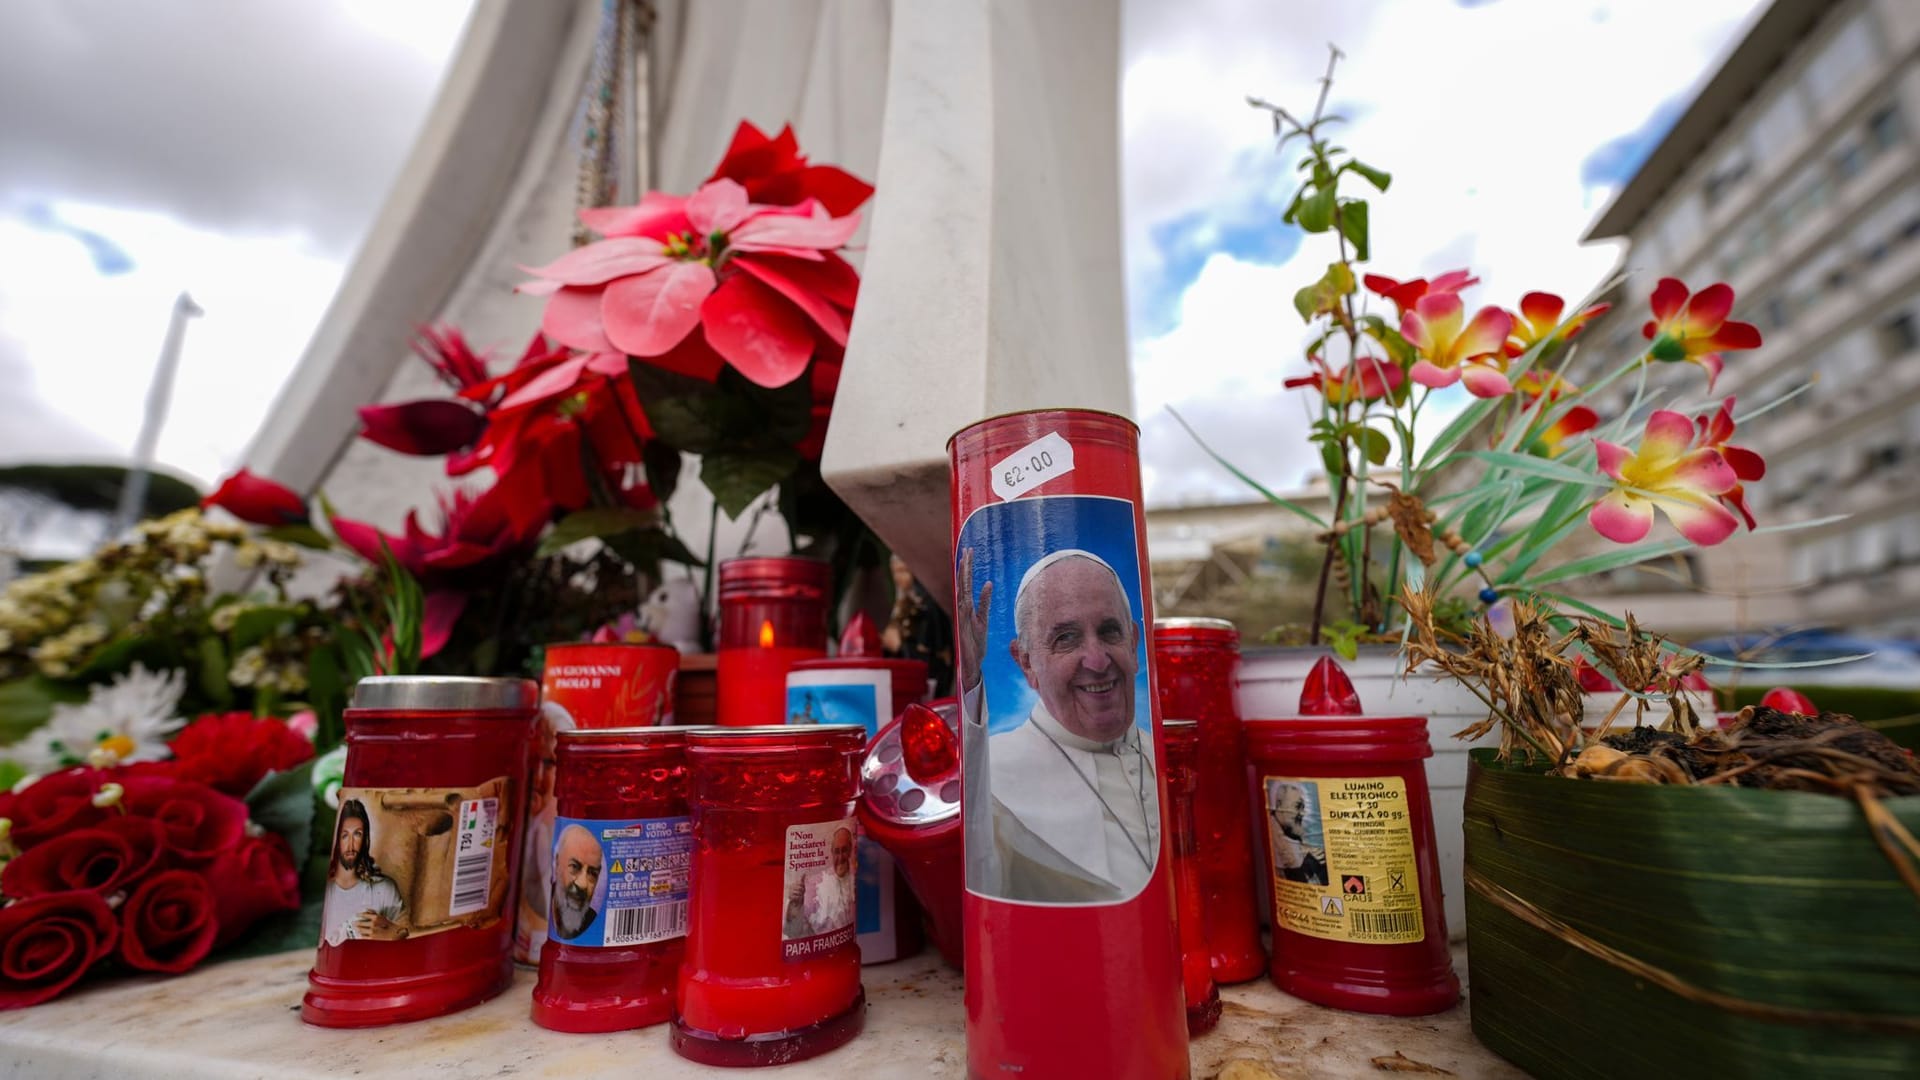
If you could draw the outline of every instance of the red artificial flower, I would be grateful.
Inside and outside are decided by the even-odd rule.
[[[94,804],[93,799],[104,775],[101,771],[84,766],[78,766],[44,776],[13,796],[7,815],[13,822],[11,836],[14,843],[24,850],[69,830],[88,827],[106,818],[109,811]]]
[[[1402,317],[1400,332],[1420,355],[1410,372],[1413,381],[1429,388],[1442,388],[1462,381],[1471,395],[1483,398],[1504,396],[1514,389],[1505,374],[1504,344],[1510,332],[1512,316],[1493,306],[1482,307],[1469,321],[1465,318],[1463,305],[1457,293],[1436,291],[1424,296]]]
[[[1719,496],[1721,503],[1740,514],[1750,531],[1758,524],[1746,503],[1744,484],[1765,478],[1765,460],[1758,453],[1745,448],[1728,445],[1727,441],[1734,435],[1736,425],[1732,414],[1735,398],[1729,395],[1714,414],[1695,418],[1699,446],[1718,451],[1739,482]]]
[[[489,380],[485,357],[473,352],[459,329],[447,324],[419,328],[411,348],[414,354],[430,365],[450,387],[459,392]],[[543,345],[545,340],[536,334],[534,343]]]
[[[1611,305],[1604,303],[1589,307],[1561,323],[1565,302],[1554,294],[1535,291],[1522,296],[1505,350],[1508,358],[1517,358],[1540,341],[1565,342],[1578,335],[1590,321],[1609,310]]]
[[[1818,716],[1820,711],[1813,701],[1804,694],[1789,687],[1774,687],[1766,692],[1759,701],[1759,705],[1779,711],[1804,716]]]
[[[1399,389],[1405,383],[1405,375],[1398,365],[1373,357],[1362,357],[1336,373],[1319,354],[1309,354],[1307,360],[1319,370],[1307,375],[1286,379],[1283,385],[1287,388],[1310,386],[1319,391],[1330,404],[1337,406],[1356,399],[1369,402],[1378,400]]]
[[[485,418],[464,403],[440,399],[425,399],[386,405],[359,406],[358,413],[362,423],[361,438],[399,452],[419,456],[439,456],[453,453],[471,446],[486,426]]]
[[[1598,426],[1600,419],[1597,413],[1589,407],[1578,405],[1570,408],[1541,429],[1535,437],[1537,450],[1548,458],[1557,457],[1568,448],[1568,440],[1576,435],[1593,429]]]
[[[1728,320],[1735,298],[1734,291],[1725,283],[1716,283],[1691,296],[1685,284],[1673,277],[1659,280],[1650,301],[1654,317],[1643,326],[1643,335],[1652,342],[1647,353],[1648,359],[1663,362],[1691,362],[1699,365],[1708,372],[1710,392],[1724,364],[1721,352],[1754,349],[1762,345],[1761,333],[1751,324]]]
[[[271,717],[260,718],[244,711],[202,715],[177,733],[170,741],[175,775],[182,780],[203,783],[227,795],[244,799],[265,776],[272,772],[289,769],[313,757],[312,742],[290,730],[285,722]]]
[[[419,524],[417,511],[408,513],[402,534],[389,534],[367,524],[335,516],[330,523],[341,542],[372,564],[383,563],[383,544],[402,567],[429,589],[490,576],[489,570],[527,550],[550,517],[550,505],[536,502],[542,513],[517,512],[508,500],[513,493],[498,484],[477,493],[457,488],[439,495],[442,525],[440,534],[429,533]]]
[[[0,908],[0,1010],[28,1007],[52,999],[72,985],[95,964],[112,954],[119,932],[113,912],[101,897],[91,892],[75,891],[34,897]]]
[[[1585,657],[1576,657],[1574,663],[1575,673],[1582,693],[1599,693],[1618,692],[1618,685],[1587,661]]]
[[[243,467],[223,481],[216,491],[201,501],[201,508],[220,507],[243,521],[269,527],[291,524],[305,524],[310,520],[306,501],[292,490],[269,479],[255,475]]]
[[[120,909],[120,959],[136,970],[178,974],[191,969],[208,955],[218,933],[215,895],[205,876],[188,870],[170,870],[151,876],[134,889]]]
[[[121,804],[129,815],[154,820],[161,828],[165,847],[173,859],[187,866],[203,866],[238,843],[245,831],[248,811],[243,803],[203,784],[154,776],[129,776],[120,781],[125,789]]]
[[[301,907],[300,878],[286,841],[275,833],[247,837],[204,870],[214,898],[217,932],[213,947],[220,948],[240,937],[263,917]]]
[[[1396,318],[1403,318],[1424,296],[1457,294],[1466,288],[1479,283],[1479,279],[1465,268],[1437,275],[1431,282],[1421,277],[1403,282],[1380,275],[1368,274],[1363,276],[1363,283],[1367,289],[1394,303]]]
[[[750,122],[741,122],[724,157],[708,181],[727,179],[741,183],[753,203],[788,206],[801,204],[812,198],[819,201],[834,217],[850,214],[870,198],[875,188],[835,166],[809,165],[807,157],[799,152],[797,140],[789,124],[772,140]]]
[[[0,875],[0,894],[16,899],[72,891],[90,891],[107,898],[128,888],[155,867],[162,857],[163,841],[160,828],[154,821],[116,815],[93,827],[64,832],[25,851],[7,863]]]

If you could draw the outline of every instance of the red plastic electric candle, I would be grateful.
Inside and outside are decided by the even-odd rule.
[[[962,785],[958,702],[946,699],[931,706],[909,705],[895,721],[870,740],[861,771],[862,795],[858,813],[866,835],[894,858],[927,917],[935,942],[946,962],[956,968],[963,966],[962,896],[964,892],[961,814]]]
[[[826,562],[802,557],[755,557],[727,560],[718,567],[719,631],[717,638],[718,723],[725,726],[763,726],[783,723],[787,673],[797,661],[825,656],[831,569]]]
[[[307,1023],[330,1027],[363,1027],[428,1018],[472,1006],[503,991],[512,980],[513,896],[519,862],[538,689],[530,680],[446,677],[378,677],[360,680],[345,714],[347,753],[317,954],[300,1014]]]
[[[1122,416],[1064,408],[982,420],[950,440],[956,619],[964,760],[965,992],[969,1076],[1170,1080],[1190,1075],[1170,848],[1162,811],[1166,798],[1149,635],[1152,619],[1136,426]]]
[[[1198,870],[1205,902],[1204,931],[1210,950],[1213,978],[1219,984],[1232,984],[1256,978],[1267,968],[1267,956],[1261,944],[1251,824],[1247,793],[1245,743],[1234,692],[1239,656],[1237,631],[1229,621],[1207,618],[1164,618],[1155,622],[1153,643],[1162,717],[1192,719],[1198,723],[1197,785],[1194,802]]]
[[[709,728],[688,737],[689,799],[695,841],[687,944],[676,995],[671,1044],[680,1055],[708,1065],[743,1066],[779,1064],[814,1056],[842,1045],[860,1032],[866,1013],[854,919],[855,806],[865,729],[851,725]]]
[[[1176,877],[1176,889],[1188,1031],[1190,1036],[1202,1034],[1216,1026],[1222,1013],[1222,1005],[1212,972],[1211,953],[1204,924],[1204,899],[1196,848],[1195,814],[1199,738],[1198,725],[1195,721],[1167,719],[1162,726]]]
[[[1359,698],[1339,665],[1325,657],[1310,674],[1302,693],[1301,717],[1245,721],[1249,753],[1264,803],[1261,819],[1264,862],[1272,883],[1274,940],[1270,976],[1282,990],[1311,1002],[1357,1011],[1394,1015],[1423,1015],[1446,1010],[1458,1002],[1459,986],[1450,964],[1425,760],[1432,755],[1424,718],[1361,716]]]
[[[546,944],[540,954],[539,975],[532,997],[531,1018],[543,1027],[566,1032],[592,1033],[628,1030],[670,1020],[685,937],[692,838],[686,795],[686,728],[656,727],[565,731],[558,734],[557,815],[551,859],[555,869]]]

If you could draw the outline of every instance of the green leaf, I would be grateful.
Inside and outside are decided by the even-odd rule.
[[[270,772],[257,783],[244,799],[252,821],[286,839],[291,847],[295,864],[302,865],[307,861],[312,845],[312,826],[315,810],[315,796],[312,786],[313,758],[295,768]]]
[[[36,674],[0,683],[0,745],[11,745],[47,722],[55,704],[75,704],[86,701],[89,693],[85,687],[54,682]]]
[[[1338,443],[1332,442],[1322,442],[1320,446],[1323,468],[1329,478],[1340,476],[1346,472],[1346,464],[1345,457]]]
[[[222,709],[232,706],[233,694],[228,675],[230,664],[228,655],[219,638],[210,636],[200,640],[198,681],[202,692]]]
[[[1478,399],[1459,413],[1425,449],[1415,470],[1423,473],[1440,461],[1464,438],[1478,426],[1494,408],[1500,404],[1500,399]]]
[[[256,605],[244,607],[235,618],[229,636],[235,651],[250,647],[275,634],[299,617],[299,609],[288,605]]]
[[[1377,466],[1384,465],[1392,449],[1391,439],[1384,433],[1374,428],[1362,428],[1359,433],[1359,440],[1368,461]]]
[[[1613,481],[1603,475],[1581,471],[1556,461],[1527,454],[1496,451],[1473,451],[1469,455],[1511,472],[1584,487],[1612,487]]]
[[[11,760],[0,759],[0,790],[9,790],[27,775],[24,768]]]
[[[1352,160],[1345,164],[1345,169],[1358,173],[1365,178],[1379,191],[1383,193],[1387,191],[1391,182],[1391,173],[1375,168],[1357,160]]]
[[[1355,246],[1356,258],[1360,261],[1367,261],[1370,256],[1368,229],[1368,203],[1355,199],[1343,203],[1340,208],[1340,231]]]
[[[585,539],[601,539],[655,526],[660,518],[657,512],[626,507],[593,507],[568,514],[553,526],[542,539],[536,551],[536,557],[551,557],[572,544]]]
[[[637,568],[653,569],[663,560],[694,567],[704,566],[702,560],[692,553],[679,538],[658,527],[650,527],[601,538],[615,553]]]
[[[303,524],[292,524],[268,528],[261,534],[267,538],[315,550],[328,550],[333,546],[327,536],[311,525]]]
[[[1350,267],[1343,263],[1332,263],[1319,281],[1297,292],[1294,299],[1295,306],[1304,319],[1311,321],[1315,316],[1337,310],[1340,299],[1354,291],[1355,280]]]
[[[729,519],[737,518],[754,500],[772,488],[793,471],[801,461],[800,455],[789,449],[747,452],[715,451],[702,456],[700,479],[713,495]]]
[[[1304,231],[1314,234],[1325,232],[1331,227],[1336,199],[1335,187],[1315,187],[1312,193],[1301,200],[1297,217],[1298,223]]]
[[[1327,523],[1317,515],[1297,503],[1279,496],[1246,474],[1211,448],[1176,410],[1169,406],[1167,410],[1187,432],[1197,445],[1214,460],[1238,479],[1252,488],[1271,503],[1292,513],[1323,531],[1327,528]]]
[[[660,503],[665,505],[676,491],[683,464],[683,455],[680,450],[659,439],[647,440],[642,450],[643,467],[648,486]]]

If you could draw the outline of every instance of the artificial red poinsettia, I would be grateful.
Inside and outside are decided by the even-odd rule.
[[[1695,423],[1698,430],[1698,446],[1718,451],[1739,482],[1719,496],[1721,503],[1739,513],[1750,531],[1758,524],[1746,503],[1744,484],[1765,478],[1765,460],[1757,453],[1746,448],[1728,445],[1736,426],[1732,411],[1736,400],[1729,395],[1711,416],[1704,415],[1696,418]]]
[[[1562,324],[1561,320],[1565,305],[1564,299],[1550,293],[1535,291],[1522,296],[1505,349],[1508,358],[1517,358],[1542,340],[1560,344],[1578,335],[1590,321],[1609,310],[1611,305],[1603,303],[1590,306],[1568,319]]]
[[[398,563],[431,591],[437,585],[483,576],[500,561],[525,553],[538,534],[518,529],[504,493],[496,486],[475,493],[460,487],[438,495],[442,526],[437,535],[420,526],[417,510],[408,513],[402,533],[390,535],[368,524],[335,516],[330,521],[339,540],[371,563],[383,563],[383,544]]]
[[[799,152],[798,141],[790,125],[784,126],[777,136],[770,138],[754,125],[744,121],[738,126],[725,156],[708,180],[728,179],[741,183],[753,203],[783,206],[798,205],[814,198],[834,216],[849,215],[871,197],[875,188],[834,165],[810,165],[807,157]]]
[[[1329,404],[1337,406],[1356,400],[1371,402],[1384,398],[1404,385],[1405,375],[1398,365],[1379,358],[1364,356],[1336,372],[1318,353],[1310,353],[1307,359],[1317,370],[1307,375],[1285,379],[1285,388],[1311,387],[1319,391]]]
[[[1383,275],[1365,274],[1362,280],[1367,289],[1387,299],[1394,304],[1396,318],[1401,318],[1413,309],[1421,298],[1429,295],[1456,294],[1480,281],[1467,269],[1463,268],[1441,274],[1432,279],[1417,278],[1401,282]]]
[[[290,489],[272,480],[255,474],[243,467],[225,479],[216,490],[201,501],[201,508],[221,507],[242,521],[270,527],[308,523],[309,515],[306,500]]]
[[[848,243],[859,224],[858,214],[834,215],[815,199],[790,208],[751,203],[746,188],[732,179],[710,181],[684,200],[650,194],[639,206],[582,211],[581,219],[607,237],[530,271],[538,280],[520,286],[522,292],[549,295],[542,328],[559,342],[584,352],[629,354],[687,374],[716,377],[721,359],[757,385],[778,388],[800,377],[822,342],[844,347],[858,283],[857,274],[834,252]],[[689,346],[696,332],[706,351]]]
[[[1690,296],[1684,283],[1671,277],[1659,280],[1649,302],[1655,318],[1644,324],[1643,334],[1651,343],[1646,357],[1656,362],[1693,362],[1707,371],[1709,392],[1723,367],[1722,352],[1760,348],[1763,342],[1756,326],[1728,319],[1736,294],[1726,283],[1716,283]]]

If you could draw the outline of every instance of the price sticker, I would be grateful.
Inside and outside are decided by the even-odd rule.
[[[1003,500],[1012,500],[1041,485],[1073,471],[1075,466],[1072,446],[1057,432],[1051,432],[1002,459],[993,466],[991,477],[992,490]]]

